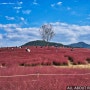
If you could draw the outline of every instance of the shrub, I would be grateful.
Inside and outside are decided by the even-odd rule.
[[[53,61],[53,65],[58,66],[62,65],[61,64],[60,62]]]
[[[71,62],[73,62],[73,58],[69,56],[68,55],[68,60]]]
[[[20,63],[22,64],[18,64],[21,66],[25,66],[25,63]]]
[[[90,62],[90,58],[87,58],[86,60],[89,64]]]

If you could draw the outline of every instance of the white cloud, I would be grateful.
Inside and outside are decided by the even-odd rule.
[[[15,20],[15,17],[12,17],[6,16],[4,17],[8,20]]]
[[[22,7],[21,6],[17,6],[12,8],[17,11],[15,12],[18,13],[19,13]]]
[[[62,2],[59,2],[51,4],[51,7],[59,6],[62,5]]]
[[[21,22],[20,24],[21,26],[26,25],[28,24],[26,19],[23,17],[19,17]]]
[[[71,11],[71,15],[80,16],[81,16],[81,14],[75,11]]]
[[[23,17],[19,18],[23,21],[25,20]]]
[[[62,5],[62,2],[57,2],[57,5]]]
[[[5,46],[5,45],[8,46],[6,45],[10,46],[14,45],[14,46],[18,45],[18,46],[23,44],[29,41],[34,40],[40,39],[39,28],[37,27],[24,27],[24,28],[19,25],[15,24],[0,24],[0,29],[5,31],[5,33],[4,34],[0,34],[0,40],[2,41],[2,45]],[[53,39],[54,41],[65,44],[69,44],[77,42],[80,40],[82,40],[82,39],[79,38],[82,36],[86,36],[90,35],[90,26],[83,26],[72,24],[64,23],[60,22],[56,22],[54,23],[50,23],[52,24],[56,35],[55,36]],[[86,43],[90,43],[89,38],[85,39],[87,38],[83,38],[83,42],[84,40]],[[19,18],[23,21],[25,20],[23,17]],[[6,42],[7,44],[7,45],[5,44]]]
[[[3,35],[1,33],[0,36],[0,40],[3,39]]]
[[[56,4],[51,4],[51,7],[54,7],[55,5]]]
[[[18,24],[0,24],[0,29],[4,30],[6,32],[13,32],[14,29],[21,26],[17,25]]]
[[[18,7],[14,7],[12,8],[16,10],[16,13],[19,13],[22,7],[20,6],[16,6]]]
[[[18,10],[22,8],[23,7],[15,7],[13,8]]]
[[[12,46],[14,42],[15,45],[13,46],[20,45],[21,45],[25,43],[26,42],[40,38],[39,37],[38,29],[39,31],[39,29],[34,27],[30,28],[32,27],[24,28],[22,28],[22,27],[16,24],[0,24],[0,29],[4,30],[6,32],[4,34],[0,34],[0,39],[2,39],[3,44],[1,45],[6,46],[4,44],[7,42],[7,46],[6,44],[7,47],[8,45]],[[24,20],[23,16],[21,19]]]
[[[17,5],[12,8],[15,9],[17,14],[18,13],[19,13],[22,8],[22,6],[23,2],[18,2],[14,5]]]
[[[34,5],[38,5],[37,0],[34,0],[33,3]]]
[[[15,27],[15,28],[19,26],[16,24],[0,24],[0,28],[4,28],[11,27]]]
[[[21,11],[17,10],[16,9],[16,13],[19,13]]]
[[[69,7],[67,7],[67,10],[71,10],[71,8]]]
[[[18,5],[22,5],[24,3],[22,2],[17,2]]]
[[[30,14],[31,12],[31,10],[23,10],[23,12],[22,10],[23,14]]]
[[[13,2],[2,2],[4,3],[0,3],[0,5],[12,5],[16,4],[20,6],[21,4],[22,6],[23,2],[11,3]]]
[[[2,3],[0,3],[2,5],[12,5],[16,3],[7,2],[9,3],[4,2]]]
[[[50,23],[53,25],[56,35],[58,34],[59,35],[63,35],[63,37],[67,37],[62,40],[68,41],[65,43],[69,43],[78,42],[80,40],[80,36],[81,36],[85,35],[83,36],[90,35],[90,26],[83,26],[71,24],[63,23],[58,22],[54,23]],[[90,42],[90,41],[88,42],[89,44]],[[83,41],[84,41],[84,40],[83,39]]]

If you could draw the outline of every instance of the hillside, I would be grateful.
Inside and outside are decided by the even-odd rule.
[[[46,41],[38,40],[34,41],[33,41],[26,43],[23,45],[21,46],[46,46],[48,44],[50,46],[57,46],[55,45],[59,46],[63,46],[64,45],[60,43],[50,42],[47,43]]]
[[[28,42],[21,46],[47,46],[48,43],[48,46],[57,46],[55,45],[60,46],[69,47],[73,47],[76,48],[74,47],[79,48],[90,48],[90,45],[83,42],[74,43],[67,45],[66,45],[59,43],[54,42],[50,42],[46,43],[48,42],[41,40],[35,40],[37,41],[32,41]]]
[[[69,46],[74,47],[86,48],[90,48],[90,45],[83,42],[77,42],[79,43],[74,43],[69,45]]]

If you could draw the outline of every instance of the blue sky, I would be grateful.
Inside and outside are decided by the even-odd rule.
[[[51,23],[55,32],[55,37],[50,41],[53,41],[65,44],[69,44],[83,41],[89,44],[90,44],[90,39],[89,41],[90,35],[90,0],[0,0],[0,46],[18,46],[23,44],[29,41],[40,39],[41,39],[39,32],[39,28],[44,24],[48,24]]]

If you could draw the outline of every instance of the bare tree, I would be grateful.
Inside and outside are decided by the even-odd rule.
[[[45,24],[47,25],[43,25],[41,26],[39,31],[40,31],[41,38],[45,41],[47,42],[51,40],[55,34],[53,28],[51,24]]]

